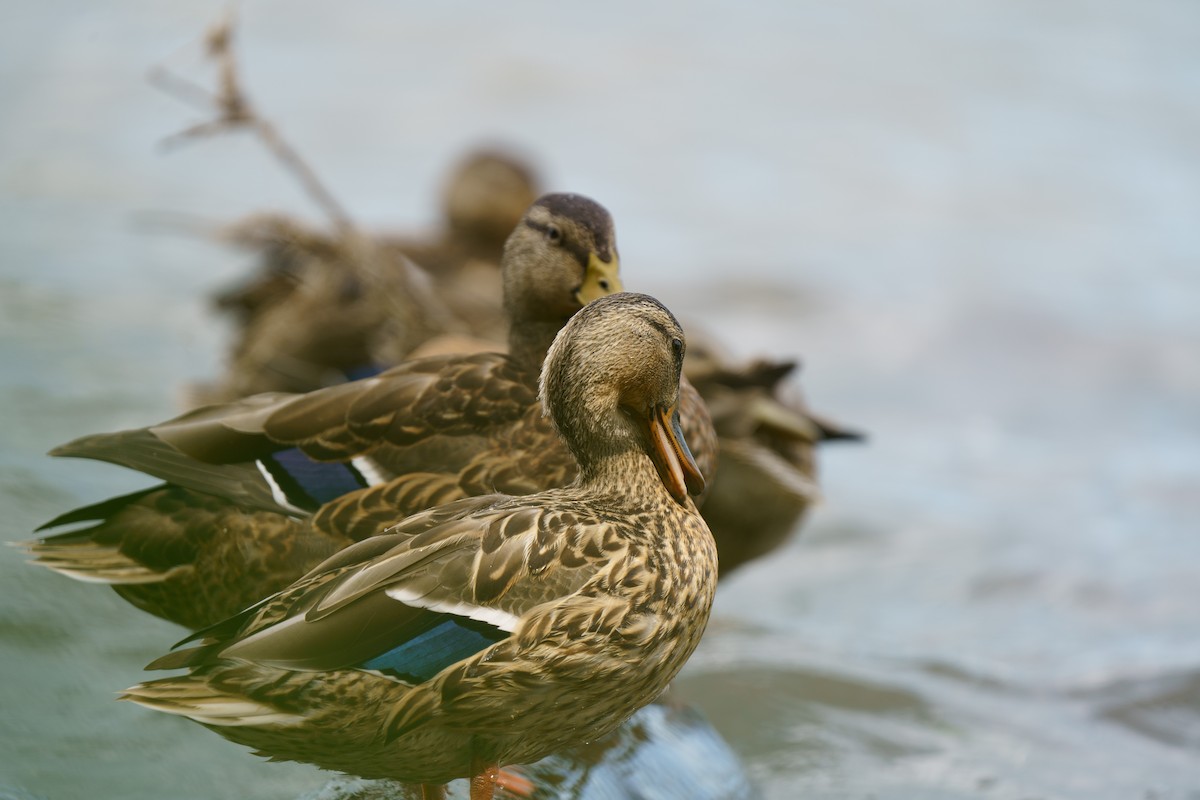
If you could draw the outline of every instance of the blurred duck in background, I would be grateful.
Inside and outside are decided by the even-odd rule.
[[[716,345],[708,341],[690,348],[684,371],[707,404],[717,434],[719,455],[715,476],[704,499],[703,512],[721,553],[721,576],[726,576],[745,563],[764,556],[783,545],[800,526],[806,514],[819,500],[816,446],[834,441],[861,441],[865,436],[812,413],[801,399],[783,383],[799,366],[796,361],[755,360],[737,365],[719,355]]]
[[[436,352],[480,351],[506,339],[509,325],[502,304],[501,258],[506,239],[540,193],[538,176],[527,162],[503,149],[483,148],[468,153],[453,169],[442,192],[440,228],[428,236],[362,235],[350,229],[321,231],[290,217],[272,214],[255,215],[226,227],[218,237],[240,248],[257,251],[259,267],[251,279],[217,293],[213,305],[233,318],[236,328],[225,375],[214,384],[189,387],[187,405],[223,402],[266,391],[304,392],[370,374],[380,366],[398,363],[433,336],[443,337]]]
[[[379,237],[381,247],[405,254],[431,277],[434,290],[456,320],[464,324],[466,333],[481,342],[502,343],[507,339],[508,324],[500,300],[502,293],[500,262],[505,242],[528,208],[541,194],[541,180],[532,164],[509,150],[490,147],[470,151],[453,168],[443,188],[441,200],[442,228],[430,236],[421,238],[384,235]],[[381,352],[379,356],[387,362],[388,352]],[[401,352],[395,358],[409,355]]]

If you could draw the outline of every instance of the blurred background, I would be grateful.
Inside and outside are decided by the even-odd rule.
[[[416,231],[434,224],[440,180],[466,148],[493,141],[515,146],[539,167],[549,188],[590,194],[615,214],[627,288],[650,292],[738,356],[801,357],[800,384],[813,408],[870,432],[870,443],[821,451],[824,503],[788,547],[723,584],[708,635],[676,686],[725,736],[766,798],[1200,799],[1200,6],[1185,0],[1026,2],[850,2],[517,4],[260,1],[239,7],[238,50],[247,92],[365,228]],[[124,470],[44,458],[47,449],[84,433],[145,425],[175,414],[182,384],[218,374],[228,332],[207,308],[206,295],[250,271],[253,257],[162,224],[166,213],[207,225],[270,209],[321,222],[320,212],[250,136],[232,135],[161,151],[161,140],[204,117],[146,82],[155,64],[211,86],[200,39],[226,7],[202,0],[49,0],[7,9],[0,35],[0,495],[4,539],[15,542],[64,509],[149,484]],[[17,550],[0,551],[0,797],[296,798],[330,777],[301,765],[267,764],[195,725],[113,701],[182,631],[134,612],[114,595],[27,567]]]

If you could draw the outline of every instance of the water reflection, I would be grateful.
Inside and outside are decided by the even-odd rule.
[[[518,769],[535,783],[534,800],[669,800],[674,797],[695,800],[751,800],[760,797],[735,755],[698,710],[667,701],[650,705],[637,713],[629,723],[605,739]],[[418,790],[388,781],[337,779],[300,800],[415,800],[421,796]],[[450,785],[450,797],[466,797],[466,781],[456,781]]]

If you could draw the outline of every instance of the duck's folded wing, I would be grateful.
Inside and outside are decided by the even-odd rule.
[[[124,466],[189,489],[224,497],[241,506],[301,515],[314,511],[337,496],[382,483],[425,464],[438,464],[447,473],[463,467],[479,448],[477,438],[500,425],[516,420],[535,405],[534,389],[501,354],[480,354],[469,357],[451,356],[411,361],[376,377],[300,395],[277,393],[257,395],[230,403],[203,407],[149,428],[85,436],[52,450],[52,455],[100,460]],[[363,455],[374,450],[379,458]]]
[[[238,456],[254,456],[254,460],[216,463],[195,458],[156,435],[152,429],[137,429],[85,436],[52,450],[51,455],[104,461],[132,469],[197,493],[222,498],[247,511],[262,510],[303,517],[335,498],[387,480],[369,459],[357,458],[342,462],[317,462],[295,448],[271,444],[275,452],[268,452],[266,447],[254,449],[239,446]],[[92,512],[93,506],[70,512],[42,527],[54,527],[73,520],[68,518]]]
[[[236,639],[205,648],[208,657],[241,659],[290,669],[309,670],[360,668],[387,670],[407,680],[427,677],[511,635],[523,614],[537,605],[574,592],[593,575],[595,561],[583,552],[601,552],[582,543],[602,536],[602,523],[583,523],[576,517],[533,507],[512,506],[487,509],[490,498],[472,498],[405,521],[392,533],[382,534],[341,551],[262,608]],[[435,524],[438,516],[471,508],[480,509],[466,517]],[[568,555],[560,547],[566,539],[576,544]]]
[[[536,399],[532,383],[514,369],[507,357],[493,352],[468,356],[440,356],[410,361],[372,377],[299,395],[278,393],[257,395],[230,403],[203,407],[149,428],[152,434],[192,458],[214,464],[253,460],[286,447],[298,447],[316,460],[346,460],[381,445],[409,445],[437,435],[469,435],[487,427],[519,417]]]
[[[317,459],[342,459],[380,445],[410,446],[432,436],[468,436],[521,417],[536,400],[534,386],[514,369],[506,355],[483,353],[470,356],[433,357],[409,362],[367,380],[304,395],[275,412],[264,422],[263,431],[274,440],[297,446]]]
[[[317,529],[355,542],[377,534],[395,523],[397,518],[444,505],[465,497],[457,475],[426,472],[414,472],[405,474],[383,484],[365,488],[342,495],[322,505],[312,518],[312,524]]]

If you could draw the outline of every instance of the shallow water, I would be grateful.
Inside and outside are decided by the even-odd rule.
[[[826,502],[785,551],[736,575],[721,591],[709,634],[676,688],[723,733],[766,798],[1200,799],[1200,217],[1200,8],[1189,2],[886,3],[610,4],[564,10],[559,4],[406,6],[367,0],[328,4],[271,1],[246,6],[241,51],[250,92],[364,224],[411,229],[430,223],[439,175],[462,149],[486,137],[519,143],[543,165],[551,186],[595,195],[617,218],[627,286],[655,293],[690,324],[713,331],[737,353],[803,356],[803,386],[814,407],[871,432],[870,445],[830,447],[822,459]],[[248,268],[248,258],[163,227],[165,212],[205,223],[268,207],[317,214],[253,141],[236,136],[160,154],[156,142],[200,117],[143,81],[154,62],[203,80],[194,38],[221,10],[207,2],[61,2],[25,6],[0,29],[0,390],[3,539],[17,540],[63,509],[145,484],[122,470],[43,458],[47,448],[87,432],[142,425],[172,414],[181,384],[216,373],[224,334],[204,308],[202,295]],[[32,569],[7,547],[1,554],[0,796],[291,799],[321,787],[329,776],[299,765],[267,764],[199,727],[111,700],[182,632],[136,614],[112,594]]]

